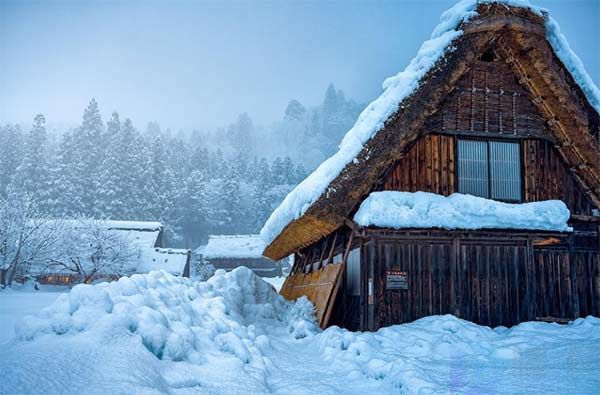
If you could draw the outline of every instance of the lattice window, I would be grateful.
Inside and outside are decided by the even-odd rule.
[[[520,148],[518,143],[491,141],[489,143],[490,163],[491,199],[510,201],[521,201],[521,171]]]
[[[458,191],[465,194],[505,201],[521,201],[521,156],[519,143],[496,141],[474,140],[467,140],[459,139],[457,145],[458,169]]]
[[[458,140],[458,188],[458,192],[486,198],[489,198],[489,190],[488,147],[486,141],[472,140]]]

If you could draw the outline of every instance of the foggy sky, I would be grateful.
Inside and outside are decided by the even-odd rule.
[[[13,122],[30,123],[36,113],[44,113],[50,123],[78,124],[87,102],[93,97],[98,99],[105,121],[112,110],[118,110],[122,117],[131,117],[137,126],[144,127],[148,121],[157,121],[165,128],[211,128],[229,123],[241,112],[248,112],[257,123],[268,123],[279,118],[289,100],[295,98],[308,105],[319,104],[329,81],[361,103],[378,97],[384,79],[402,70],[429,36],[441,13],[455,1],[327,1],[255,1],[201,2],[179,1],[30,1],[0,0],[0,123]],[[534,2],[549,9],[594,81],[600,83],[600,1],[548,1]]]

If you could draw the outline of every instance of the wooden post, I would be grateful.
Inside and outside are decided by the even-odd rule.
[[[531,237],[528,237],[527,242],[526,268],[525,273],[526,282],[527,286],[526,295],[526,302],[527,320],[534,320],[537,316],[536,295],[536,279],[533,242]]]
[[[578,286],[576,264],[576,258],[574,248],[574,237],[572,233],[568,236],[569,254],[569,265],[571,281],[571,285],[573,309],[573,318],[579,318],[580,314],[580,306],[578,290]]]
[[[368,273],[367,283],[368,321],[368,330],[373,331],[377,330],[375,320],[377,312],[375,310],[375,290],[376,286],[375,282],[378,280],[375,277],[375,264],[376,266],[378,261],[377,246],[377,241],[375,238],[371,238],[371,242],[369,246],[370,250],[369,256]]]
[[[337,231],[334,235],[330,250],[327,260],[324,264],[324,265],[331,264],[333,261],[333,256],[335,249],[338,236],[338,235]]]

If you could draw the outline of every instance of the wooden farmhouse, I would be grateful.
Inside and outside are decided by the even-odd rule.
[[[589,315],[600,316],[600,116],[600,94],[554,22],[544,10],[511,6],[509,1],[459,4],[444,14],[439,25],[404,72],[385,81],[383,94],[365,109],[334,155],[301,183],[272,214],[261,233],[267,244],[264,254],[275,261],[293,253],[295,264],[280,293],[290,300],[305,295],[314,302],[320,326],[338,325],[367,331],[436,314],[452,314],[479,324],[511,326],[527,320],[563,321]]]

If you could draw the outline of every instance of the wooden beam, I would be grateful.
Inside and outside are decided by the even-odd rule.
[[[586,222],[596,222],[600,223],[600,217],[596,216],[582,215],[572,214],[571,216],[571,220]]]
[[[339,290],[341,281],[346,270],[346,266],[347,258],[349,254],[353,241],[354,233],[351,233],[349,240],[344,253],[342,262],[341,269],[336,277],[333,289],[328,298],[327,302],[325,306],[325,310],[321,327],[324,328],[328,326],[331,315],[337,294]]]
[[[333,261],[333,255],[335,251],[338,236],[338,232],[337,231],[334,235],[327,261],[326,260],[326,265],[329,264],[331,264]]]

